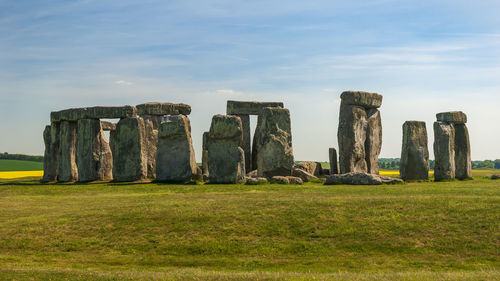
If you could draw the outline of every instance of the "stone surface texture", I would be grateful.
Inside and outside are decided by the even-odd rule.
[[[403,125],[403,134],[402,151],[400,163],[400,177],[404,180],[428,180],[429,168],[429,162],[428,139],[425,121],[406,121]]]
[[[337,174],[339,173],[338,169],[337,150],[334,148],[329,148],[329,165],[330,163],[329,173],[330,175]]]
[[[464,124],[454,124],[455,134],[455,177],[461,180],[468,179],[472,178],[472,166],[471,155],[470,142],[468,130],[467,126]]]
[[[238,116],[230,115],[214,115],[209,132],[208,149],[208,162],[209,178],[211,183],[236,183],[244,181],[246,172],[245,167],[245,158],[243,149],[241,148],[242,142],[242,134],[243,130],[241,120]]]
[[[363,107],[367,109],[372,109],[381,107],[383,96],[376,93],[372,93],[360,91],[346,91],[341,94],[341,103],[348,105],[355,105]]]
[[[147,179],[147,151],[146,147],[147,143],[145,126],[143,118],[138,117],[132,118],[124,118],[119,121],[115,130],[111,141],[112,145],[113,159],[113,176],[116,181],[137,181]]]
[[[451,112],[444,112],[436,114],[437,121],[446,122],[456,124],[463,124],[467,123],[467,115],[464,113],[460,111],[453,111]]]
[[[288,109],[275,107],[269,107],[263,109],[259,115],[255,136],[255,144],[253,153],[255,153],[258,173],[260,177],[270,178],[274,176],[287,176],[291,175],[291,171],[294,164],[291,129],[290,114]]]
[[[321,176],[322,172],[322,167],[320,162],[308,161],[303,161],[299,163],[294,165],[293,168],[299,169],[303,170],[316,177],[317,177]]]
[[[112,176],[113,158],[109,144],[105,137],[104,133],[101,126],[101,122],[97,119],[80,119],[77,123],[77,158],[78,175],[79,181],[83,182],[99,180],[111,180]]]
[[[44,157],[44,173],[42,178],[42,182],[47,182],[56,181],[58,176],[58,169],[59,147],[59,124],[54,123],[46,127],[43,133],[44,142],[45,146]]]
[[[125,106],[102,106],[92,107],[78,108],[74,108],[58,111],[51,112],[51,122],[72,121],[76,122],[81,119],[105,119],[126,118],[135,117],[137,114],[137,109],[133,106],[127,105]]]
[[[178,115],[180,114],[185,115],[189,115],[191,112],[191,106],[184,104],[165,103],[159,102],[152,102],[148,103],[141,104],[136,106],[138,115],[156,115],[160,116],[165,115]]]
[[[268,102],[246,101],[236,101],[229,100],[227,103],[227,109],[226,113],[229,115],[259,115],[262,109],[268,107],[278,107],[282,108],[284,107],[282,102]]]
[[[78,172],[76,158],[76,151],[77,129],[77,123],[75,122],[64,121],[60,123],[59,137],[58,178],[58,182],[69,182],[78,181]]]
[[[101,121],[101,126],[102,130],[107,131],[112,131],[116,130],[116,123],[114,123],[106,121]]]
[[[167,120],[160,125],[158,133],[158,147],[156,159],[156,174],[157,180],[163,181],[180,182],[188,182],[199,174],[195,159],[195,154],[192,143],[190,120],[184,115],[172,115],[167,118]]]
[[[146,148],[147,164],[147,177],[151,179],[156,178],[156,158],[158,142],[158,130],[154,128],[154,123],[150,120],[144,120],[145,130],[146,145],[145,150]]]
[[[336,175],[331,175],[326,179],[325,185],[337,185],[341,184],[352,185],[370,185],[393,184],[402,183],[404,182],[400,179],[365,173],[358,173],[353,172],[344,174]]]
[[[447,180],[455,178],[455,129],[453,125],[448,123],[438,121],[434,123],[434,147],[435,163],[434,176],[436,181]]]

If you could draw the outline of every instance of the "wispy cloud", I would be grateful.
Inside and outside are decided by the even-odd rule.
[[[133,85],[133,83],[128,81],[123,80],[122,80],[115,81],[115,84],[129,86]]]

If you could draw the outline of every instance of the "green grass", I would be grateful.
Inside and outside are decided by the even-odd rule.
[[[28,161],[22,160],[10,160],[0,159],[0,171],[30,171],[43,170],[43,162]]]
[[[324,186],[319,184],[291,185],[184,185],[142,184],[43,185],[30,180],[0,181],[0,280],[264,280],[500,280],[500,182],[479,177],[475,180],[371,187],[365,186]]]

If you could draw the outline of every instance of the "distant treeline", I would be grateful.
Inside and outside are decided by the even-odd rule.
[[[400,159],[398,158],[380,158],[378,162],[379,162],[379,166],[381,169],[390,170],[399,170],[400,164]],[[473,161],[472,162],[472,169],[490,168],[491,169],[500,169],[500,158],[495,160]],[[435,164],[434,160],[430,160],[430,169],[433,170],[435,165]]]
[[[28,161],[43,162],[43,156],[35,156],[20,154],[10,154],[6,152],[5,151],[2,155],[0,152],[0,159],[9,160],[23,160]]]

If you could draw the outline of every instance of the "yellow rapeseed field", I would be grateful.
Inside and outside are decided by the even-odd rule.
[[[399,171],[395,170],[381,170],[379,173],[380,175],[385,176],[397,176],[399,175]],[[433,175],[434,173],[435,172],[431,170],[430,172],[429,170],[429,175]]]
[[[0,172],[0,179],[11,179],[27,177],[42,177],[43,175],[43,171],[39,170],[41,171],[14,171]]]

